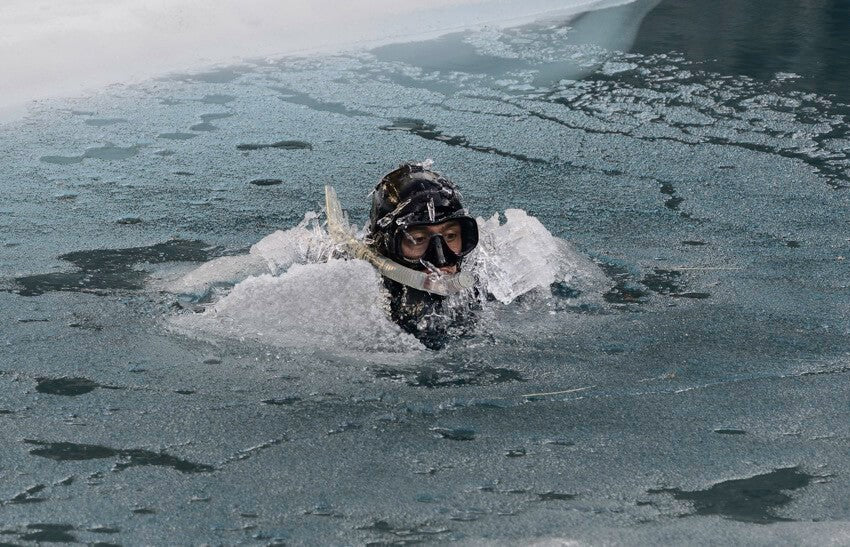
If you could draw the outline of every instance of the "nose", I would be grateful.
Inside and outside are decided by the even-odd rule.
[[[438,267],[445,266],[448,262],[445,257],[444,248],[446,244],[441,234],[435,234],[430,237],[429,247],[431,248],[431,252],[425,255],[431,255],[433,264]]]

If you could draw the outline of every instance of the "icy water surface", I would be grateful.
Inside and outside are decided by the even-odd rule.
[[[561,22],[450,34],[437,39],[339,55],[265,61],[172,76],[71,101],[44,102],[26,118],[1,128],[0,279],[0,414],[5,440],[0,468],[3,542],[330,544],[489,542],[845,544],[850,538],[847,476],[850,336],[848,285],[850,152],[846,99],[826,75],[755,46],[779,40],[786,28],[764,25],[761,36],[739,25],[742,17],[774,13],[754,2],[726,6],[715,27],[724,40],[673,32],[675,25],[705,26],[705,2],[638,2]],[[289,267],[279,235],[319,209],[324,184],[334,184],[353,221],[363,225],[372,184],[400,161],[428,158],[460,185],[473,215],[509,224],[530,214],[552,237],[551,257],[571,244],[570,274],[520,294],[494,292],[478,332],[434,353],[392,331],[374,298],[377,279],[362,263],[337,261]],[[164,290],[207,263],[228,279],[193,301]],[[807,55],[841,75],[846,44],[829,38],[811,45]],[[811,9],[831,16],[799,22],[804,36],[827,33],[845,13],[826,0]],[[741,65],[726,59],[729,40],[763,61]],[[240,319],[233,328],[219,329],[211,310]],[[297,343],[292,333],[308,332],[322,343]],[[515,257],[500,264],[531,263],[540,256]]]

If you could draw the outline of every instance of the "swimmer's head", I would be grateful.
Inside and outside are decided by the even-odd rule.
[[[478,230],[476,222],[462,205],[461,196],[457,188],[449,179],[421,164],[405,163],[383,177],[374,190],[370,219],[370,237],[379,253],[405,266],[421,270],[437,270],[446,273],[458,272],[463,257],[473,250],[478,242]]]

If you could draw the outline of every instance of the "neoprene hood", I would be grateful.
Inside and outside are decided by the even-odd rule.
[[[378,252],[390,259],[408,267],[421,270],[429,266],[441,267],[455,265],[459,268],[462,258],[474,249],[478,242],[478,230],[476,222],[462,205],[460,193],[452,181],[442,175],[416,163],[404,163],[381,179],[374,190],[370,217],[369,236]],[[415,260],[406,258],[401,251],[401,243],[408,229],[420,226],[435,225],[450,221],[458,222],[461,232],[461,249],[456,253],[451,250],[442,235],[436,234],[429,236],[428,248],[420,258]]]

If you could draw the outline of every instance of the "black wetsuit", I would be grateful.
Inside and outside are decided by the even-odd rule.
[[[441,349],[452,339],[471,334],[474,327],[478,300],[473,296],[459,305],[448,306],[444,297],[408,287],[384,277],[384,283],[390,295],[390,303],[391,317],[402,329],[418,338],[423,345],[430,349]]]

